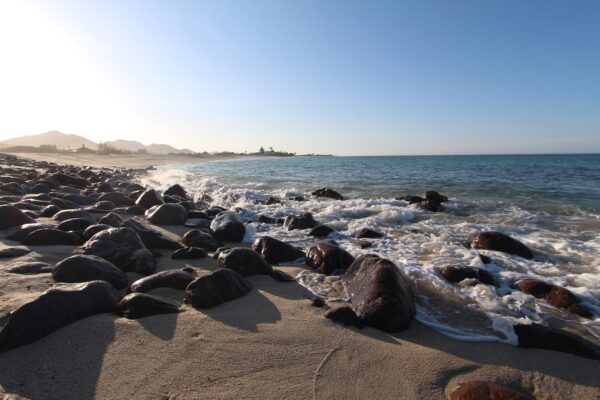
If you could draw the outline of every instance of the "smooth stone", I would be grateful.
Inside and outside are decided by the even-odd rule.
[[[332,189],[328,188],[321,188],[316,190],[311,193],[314,197],[328,198],[336,200],[342,200],[344,199],[342,195],[336,191]]]
[[[377,231],[364,227],[366,228],[362,228],[355,234],[355,238],[359,239],[370,238],[381,238],[385,235]]]
[[[18,208],[14,206],[10,205],[0,205],[0,230],[35,222],[35,220],[24,213]]]
[[[144,244],[147,248],[164,249],[173,250],[181,248],[181,244],[174,240],[165,236],[161,233],[133,219],[127,219],[122,223],[122,227],[126,227],[132,229],[137,233]]]
[[[171,256],[171,259],[199,259],[207,257],[208,255],[207,251],[203,248],[197,247],[185,247],[187,248],[182,248],[175,251],[173,253]]]
[[[326,225],[319,225],[312,229],[308,234],[308,235],[316,237],[325,237],[334,232],[335,232],[335,230]]]
[[[330,275],[335,271],[340,270],[345,270],[354,262],[354,257],[348,252],[331,241],[323,240],[309,247],[306,256],[306,264],[316,269],[323,274]]]
[[[262,215],[259,215],[257,221],[258,223],[271,224],[276,224],[277,222],[278,221],[274,218],[264,215],[260,214]]]
[[[538,280],[532,279],[523,279],[516,282],[516,287],[524,293],[532,295],[537,298],[542,299],[554,306],[565,310],[589,319],[593,317],[593,313],[591,311],[581,304],[581,300],[575,296],[572,292],[565,288]]]
[[[155,206],[163,204],[164,202],[160,193],[153,189],[148,189],[139,196],[135,202],[136,205],[144,208],[149,209]]]
[[[104,200],[96,203],[95,202],[94,208],[98,210],[109,211],[113,210],[117,207],[113,202]]]
[[[475,279],[484,284],[496,286],[496,282],[493,275],[489,272],[483,269],[479,268],[468,267],[462,266],[447,266],[439,269],[440,274],[448,281],[453,283],[457,283],[462,281],[465,279]]]
[[[184,188],[178,184],[174,184],[164,191],[164,194],[170,196],[178,196],[184,199],[187,198],[187,194]]]
[[[152,223],[156,225],[182,225],[187,219],[187,210],[182,205],[175,203],[167,203],[159,205],[150,208],[146,213],[146,218]]]
[[[196,274],[192,268],[187,268],[185,269],[169,270],[161,271],[137,280],[131,284],[130,289],[131,292],[137,292],[144,293],[157,288],[166,287],[184,291],[188,285],[196,278]]]
[[[142,293],[131,293],[123,298],[118,305],[120,315],[129,319],[136,319],[154,315],[174,313],[179,313],[179,307],[175,304],[169,302],[159,297]]]
[[[41,217],[49,218],[52,217],[62,209],[57,206],[52,204],[50,204],[42,209],[38,214]]]
[[[242,276],[247,277],[252,275],[269,274],[273,271],[272,267],[255,251],[247,248],[238,247],[220,252],[218,259],[219,267],[221,268],[234,270]]]
[[[111,226],[112,227],[121,227],[123,220],[119,215],[113,212],[110,212],[98,220],[98,224],[102,224]]]
[[[21,226],[6,236],[6,239],[20,242],[30,233],[36,230],[46,228],[56,228],[56,225],[51,224],[39,223],[32,223],[30,224],[25,224]]]
[[[31,250],[25,248],[17,247],[7,247],[9,248],[0,249],[0,259],[7,258],[13,258],[20,257],[27,254],[31,253]]]
[[[285,218],[283,226],[288,230],[305,229],[313,228],[318,225],[312,214],[307,212],[298,216],[290,215]]]
[[[531,259],[534,257],[533,253],[526,245],[515,239],[505,234],[498,232],[479,232],[470,237],[469,242],[470,246],[475,249],[492,250],[517,255],[527,259]]]
[[[21,242],[24,245],[79,245],[82,243],[82,239],[77,235],[73,233],[51,228],[41,228],[43,229],[38,229],[28,234]]]
[[[592,343],[580,337],[562,330],[546,327],[535,323],[530,324],[518,324],[513,326],[514,331],[518,338],[519,347],[528,348],[539,348],[573,354],[582,357],[591,359],[600,360],[600,348]]]
[[[245,234],[245,226],[236,213],[228,211],[218,214],[212,221],[210,227],[214,238],[219,241],[234,242],[241,242]]]
[[[135,206],[135,202],[126,195],[122,193],[116,192],[107,192],[98,197],[96,201],[109,201],[119,206]]]
[[[92,224],[89,220],[81,218],[75,218],[62,221],[56,228],[63,231],[71,231],[84,230]]]
[[[112,263],[100,257],[88,255],[74,255],[63,260],[56,264],[52,272],[53,277],[55,281],[60,282],[77,283],[98,280],[103,280],[108,282],[117,289],[122,289],[128,286],[128,282],[127,275]]]
[[[183,225],[184,227],[193,228],[203,228],[205,229],[210,228],[211,222],[210,220],[198,218],[190,218],[185,221]]]
[[[332,309],[326,312],[325,318],[330,319],[334,322],[341,324],[344,326],[353,326],[362,330],[363,324],[361,320],[350,306],[344,306],[336,308]]]
[[[43,262],[26,262],[13,264],[6,271],[6,272],[18,274],[30,274],[51,273],[53,268],[51,264]]]
[[[51,175],[49,177],[58,182],[62,185],[69,186],[75,186],[80,188],[84,188],[88,185],[88,181],[78,176],[64,174],[59,172]]]
[[[230,269],[219,269],[207,275],[197,278],[189,284],[186,290],[186,302],[195,308],[210,308],[246,295],[252,289],[252,285],[248,281],[235,271]]]
[[[77,218],[86,219],[91,222],[89,223],[96,224],[96,218],[92,214],[87,211],[79,209],[69,209],[63,210],[55,214],[52,218],[53,219],[60,222],[70,219]]]
[[[84,231],[82,235],[84,240],[86,241],[88,240],[97,233],[107,229],[111,228],[111,226],[102,224],[95,224],[87,227]]]
[[[198,247],[203,248],[209,251],[214,251],[223,245],[216,240],[210,233],[197,229],[193,229],[185,233],[182,238],[182,243],[187,247]]]
[[[255,240],[252,245],[252,249],[264,257],[267,262],[273,264],[277,264],[283,262],[293,261],[297,259],[305,257],[305,253],[300,249],[287,243],[271,237],[269,236],[263,236]]]

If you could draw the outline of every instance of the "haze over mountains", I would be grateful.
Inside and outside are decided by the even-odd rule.
[[[41,134],[29,135],[0,141],[0,148],[19,146],[33,146],[38,147],[44,145],[53,145],[62,150],[75,150],[83,146],[95,150],[98,148],[98,144],[82,136],[73,134],[67,134],[57,131],[50,131]],[[145,150],[149,153],[156,154],[167,154],[171,153],[178,154],[194,154],[194,151],[187,149],[178,149],[166,144],[155,144],[145,145],[137,141],[119,140],[102,142],[120,150],[135,152],[141,150]]]

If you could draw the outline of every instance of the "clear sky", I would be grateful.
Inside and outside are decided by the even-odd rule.
[[[291,0],[254,1],[98,0],[0,0],[0,139],[55,130],[82,135],[96,141],[123,139],[163,143],[200,151],[256,151],[261,145],[290,151],[347,154],[453,154],[492,153],[600,152],[600,1],[504,0],[377,1]]]

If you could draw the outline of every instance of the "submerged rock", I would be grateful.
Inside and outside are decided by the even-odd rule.
[[[454,283],[460,282],[465,279],[476,279],[482,283],[495,286],[496,282],[492,274],[484,269],[470,267],[460,266],[447,266],[439,269],[440,274],[448,281]]]
[[[385,235],[377,231],[364,227],[366,228],[362,228],[355,234],[355,238],[359,239],[368,238],[381,238]]]
[[[572,292],[565,288],[538,280],[532,279],[524,279],[516,282],[516,287],[525,293],[544,300],[550,304],[586,318],[592,318],[593,316],[592,312],[582,305],[580,299],[575,296]]]
[[[179,308],[178,306],[159,297],[150,295],[143,293],[131,293],[123,298],[118,304],[119,312],[123,317],[130,319],[136,319],[154,315],[173,313],[179,313]]]
[[[525,245],[519,241],[505,234],[498,232],[480,232],[470,237],[469,242],[472,248],[477,249],[491,250],[503,252],[520,256],[527,259],[532,259],[534,255],[532,251]]]
[[[311,194],[316,197],[321,197],[328,198],[336,200],[344,200],[343,196],[334,190],[329,188],[321,188],[312,192]]]
[[[308,249],[306,257],[306,264],[316,269],[323,274],[330,275],[335,271],[340,270],[346,270],[351,265],[354,260],[353,256],[334,242],[327,240],[323,240],[313,245]]]
[[[124,289],[128,284],[128,280],[125,273],[110,262],[100,257],[89,255],[74,255],[63,260],[57,264],[52,271],[52,275],[55,281],[60,282],[77,283],[98,280],[106,281],[112,285],[117,289]]]
[[[215,217],[211,223],[210,228],[215,238],[220,241],[235,242],[241,242],[245,234],[245,226],[236,213],[232,212],[222,212]]]
[[[426,191],[423,195],[425,201],[430,201],[438,203],[448,202],[448,197],[442,195],[436,191],[433,191],[429,190],[431,191]]]
[[[186,302],[196,308],[210,308],[246,295],[252,289],[252,285],[248,281],[235,271],[230,269],[219,269],[208,275],[197,278],[189,284],[186,290]]]
[[[275,264],[292,261],[305,256],[304,252],[298,248],[282,241],[268,236],[262,236],[264,237],[257,238],[252,245],[252,249],[264,257],[264,258],[268,263]]]
[[[273,271],[272,267],[255,251],[247,248],[237,247],[238,248],[229,249],[221,252],[218,257],[219,268],[221,268],[234,270],[242,276],[247,277],[252,275],[269,274]]]
[[[288,230],[303,229],[313,228],[317,226],[317,222],[311,213],[306,212],[298,216],[290,215],[285,218],[283,226]]]
[[[188,285],[196,278],[196,274],[192,268],[186,268],[182,269],[161,271],[143,278],[139,279],[131,284],[130,288],[131,292],[139,292],[144,293],[157,288],[166,287],[184,291]]]
[[[310,231],[308,235],[316,237],[325,237],[334,232],[335,232],[335,230],[326,225],[319,225],[314,228]]]

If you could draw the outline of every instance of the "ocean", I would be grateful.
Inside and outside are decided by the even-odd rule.
[[[210,195],[213,205],[239,209],[244,221],[255,221],[259,213],[279,218],[308,211],[320,222],[337,230],[332,237],[354,256],[373,252],[389,259],[414,280],[418,320],[447,335],[461,340],[494,341],[516,344],[516,337],[512,329],[513,324],[534,322],[565,327],[595,341],[600,340],[600,155],[488,155],[480,156],[303,157],[243,159],[196,164],[160,166],[145,179],[147,184],[163,189],[177,182],[195,196]],[[562,286],[573,292],[594,315],[593,319],[586,319],[557,308],[514,289],[514,281],[525,277],[534,278]],[[501,231],[519,240],[536,252],[533,260],[498,252],[471,249],[464,245],[471,234],[485,230]],[[316,241],[304,231],[287,231],[280,226],[251,223],[243,241],[250,242],[260,235],[269,235],[304,248]],[[338,277],[327,277],[311,272],[303,272],[297,280],[315,294],[327,299],[344,299],[345,293]],[[486,269],[496,277],[497,287],[468,280],[455,284],[445,281],[437,271],[443,266],[468,266]],[[449,197],[444,212],[436,213],[422,210],[394,197],[405,195],[420,195],[427,190],[435,190]],[[362,249],[352,235],[363,226],[385,233],[385,238],[371,240],[372,248]],[[322,187],[330,187],[346,197],[343,201],[311,198],[310,192]],[[259,204],[270,196],[281,198],[282,204]],[[479,254],[490,256],[493,263],[483,264]],[[295,196],[307,196],[308,202],[288,200]]]

